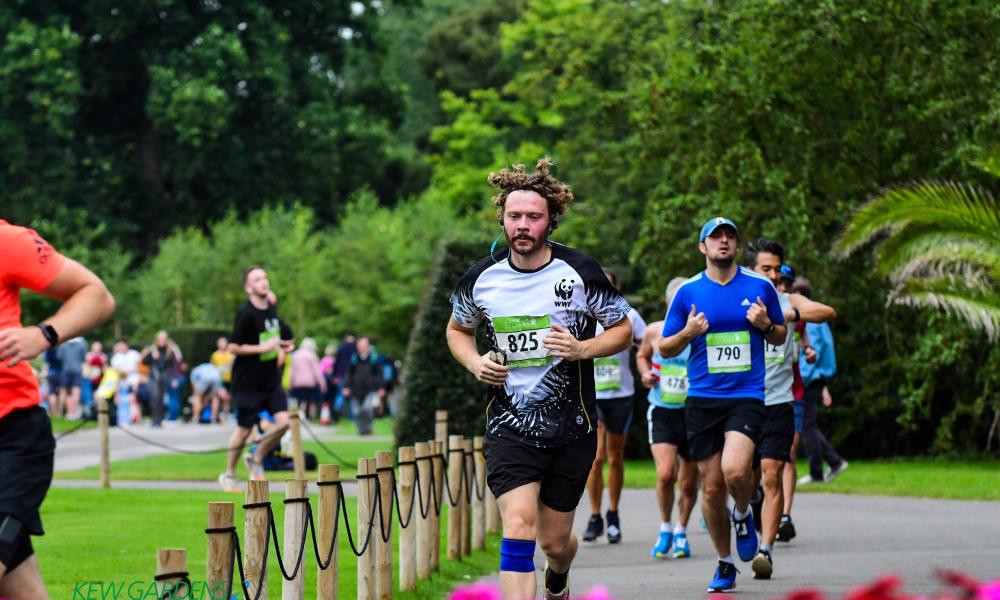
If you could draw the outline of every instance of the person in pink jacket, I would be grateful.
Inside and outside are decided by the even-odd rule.
[[[291,355],[290,378],[290,396],[298,401],[301,413],[309,419],[316,419],[322,397],[326,390],[326,380],[320,367],[320,360],[317,354],[317,346],[313,338],[305,338],[298,349]]]

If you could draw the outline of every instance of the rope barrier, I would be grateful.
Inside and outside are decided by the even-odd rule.
[[[180,571],[178,572],[164,573],[154,576],[154,581],[158,582],[173,579],[180,579],[179,583],[184,584],[185,590],[183,595],[178,596],[180,586],[172,586],[165,590],[163,595],[158,600],[170,600],[174,598],[188,598],[192,590],[192,584],[189,578],[189,573],[186,571]]]
[[[282,500],[284,504],[305,503],[305,513],[303,517],[303,532],[296,561],[290,574],[282,556],[271,502],[250,503],[242,505],[244,510],[265,509],[269,512],[265,537],[272,542],[267,544],[262,562],[261,573],[253,600],[259,599],[272,543],[283,579],[290,581],[298,575],[304,561],[306,539],[311,536],[314,558],[319,569],[326,570],[331,566],[342,515],[350,549],[356,557],[364,556],[370,545],[377,514],[392,514],[394,508],[401,529],[408,529],[412,524],[415,504],[419,506],[421,518],[428,518],[433,504],[435,514],[439,515],[442,504],[436,500],[434,468],[429,469],[428,497],[424,498],[424,492],[419,468],[415,468],[415,481],[410,495],[408,511],[404,520],[397,476],[394,467],[380,467],[375,473],[356,475],[358,483],[374,478],[374,497],[371,511],[366,520],[366,535],[359,549],[348,513],[342,481],[317,482],[318,486],[336,486],[338,490],[338,503],[329,547],[321,554],[312,504],[310,498],[291,498]],[[447,468],[449,462],[444,454],[439,453],[400,463],[396,466],[416,465],[421,460],[444,459],[443,486],[448,490],[448,502],[453,509],[463,500],[461,492],[465,491],[465,500],[471,501],[474,489],[478,500],[485,496],[485,478],[480,486],[478,473],[473,460],[470,474],[466,457],[477,451],[468,452],[458,448],[448,451],[462,454],[463,463],[456,493],[452,493],[452,484],[448,481]],[[205,528],[205,534],[230,533],[233,544],[230,560],[230,575],[226,597],[232,597],[233,576],[238,569],[244,598],[250,598],[238,532],[235,527]],[[389,497],[389,510],[383,513],[382,488],[378,473],[391,472],[392,493]],[[387,525],[380,519],[379,534],[383,542],[391,540],[392,518]],[[178,578],[180,574],[171,573],[158,576],[164,579]]]
[[[87,426],[92,421],[82,420],[70,429],[60,433],[54,437],[56,442],[67,436],[72,434]]]

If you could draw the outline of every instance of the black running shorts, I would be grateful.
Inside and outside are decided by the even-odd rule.
[[[24,523],[32,535],[43,535],[43,530],[39,510],[52,481],[55,445],[49,417],[41,407],[36,407],[14,410],[0,420],[0,515],[11,515]]]
[[[765,459],[770,459],[788,462],[795,432],[795,423],[793,402],[787,402],[765,407],[765,417],[757,444],[756,452],[759,457]]]
[[[591,432],[564,446],[548,448],[539,448],[519,442],[503,439],[488,435],[485,439],[483,451],[487,464],[487,482],[494,496],[498,498],[506,492],[529,483],[540,482],[541,486],[539,498],[542,503],[556,511],[567,512],[575,510],[583,493],[596,454],[597,440],[596,432]]]
[[[705,459],[722,450],[726,432],[735,431],[747,436],[756,444],[760,434],[765,412],[764,401],[751,398],[725,399],[688,396],[686,403],[685,416],[689,447],[690,459],[697,461]]]
[[[288,411],[287,399],[283,390],[279,388],[268,392],[256,392],[234,391],[232,395],[232,402],[236,411],[238,426],[245,428],[252,428],[258,421],[258,414],[266,410],[273,416],[280,412]]]
[[[677,446],[679,456],[685,459],[689,459],[689,447],[687,437],[684,408],[671,409],[650,405],[647,411],[648,439],[650,445],[661,443]]]
[[[626,434],[632,419],[632,414],[631,397],[626,398],[602,399],[597,399],[596,404],[596,411],[598,420],[603,423],[605,428],[608,433],[617,434]]]

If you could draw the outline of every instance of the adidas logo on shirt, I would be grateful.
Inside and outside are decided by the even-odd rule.
[[[745,299],[741,302],[741,306],[747,307],[751,305],[751,303],[747,298],[743,298]]]

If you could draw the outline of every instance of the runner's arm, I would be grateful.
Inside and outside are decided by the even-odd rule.
[[[630,347],[633,338],[631,321],[626,316],[600,334],[591,339],[582,341],[583,351],[580,358],[585,359],[612,356]]]
[[[278,349],[281,341],[276,337],[268,339],[265,343],[259,344],[241,344],[229,343],[228,350],[232,353],[237,356],[259,355],[268,352],[274,351]]]
[[[67,258],[58,273],[49,285],[43,289],[42,293],[63,303],[56,313],[44,321],[55,329],[61,340],[68,340],[88,332],[108,319],[115,310],[115,301],[103,282],[92,272],[76,261]],[[40,328],[32,325],[27,327],[16,327],[0,331],[0,360],[7,360],[10,367],[23,360],[29,360],[41,354],[49,345]]]
[[[489,355],[480,355],[475,343],[475,330],[464,327],[452,316],[449,320],[446,330],[446,337],[449,349],[456,360],[480,381],[493,385],[502,385],[509,374],[509,367],[489,360]]]
[[[653,382],[652,365],[653,349],[659,335],[659,328],[662,328],[662,323],[658,322],[649,325],[644,332],[642,338],[639,348],[636,355],[636,363],[643,385],[650,387]]]
[[[836,313],[835,309],[829,306],[809,299],[801,294],[793,293],[788,296],[793,308],[798,311],[799,320],[806,322],[818,323],[830,321],[836,319]],[[791,310],[791,315],[794,319],[795,312]],[[790,320],[788,312],[786,314],[786,320]]]

